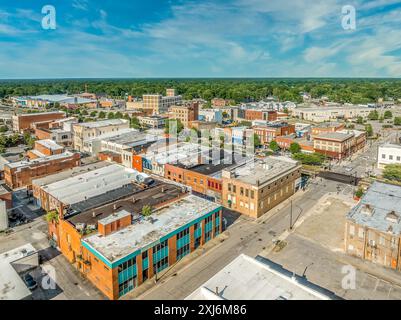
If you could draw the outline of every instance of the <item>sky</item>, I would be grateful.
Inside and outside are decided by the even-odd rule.
[[[197,0],[12,0],[0,0],[0,79],[45,78],[166,78],[272,77],[401,77],[401,0]],[[41,24],[46,15],[41,9],[46,5],[52,5],[55,9],[56,29],[44,29]],[[342,10],[345,5],[354,7],[356,12],[355,29],[343,28],[344,15]]]

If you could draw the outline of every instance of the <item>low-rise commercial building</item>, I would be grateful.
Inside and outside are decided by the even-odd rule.
[[[333,293],[307,280],[304,276],[300,276],[267,259],[261,257],[253,258],[242,254],[207,281],[200,287],[188,296],[185,300],[248,300],[340,300],[340,298]]]
[[[80,154],[66,151],[60,154],[38,158],[34,160],[25,160],[6,164],[4,167],[5,182],[10,188],[15,189],[25,187],[30,187],[33,179],[70,169],[80,165]]]
[[[53,121],[67,117],[65,113],[60,111],[54,111],[56,112],[34,113],[20,114],[13,116],[12,120],[13,122],[13,130],[16,132],[23,133],[27,131],[31,130],[32,124],[40,122]]]
[[[354,153],[364,148],[366,144],[366,133],[361,131],[353,130],[344,130],[342,131],[332,132],[319,135],[314,137],[314,146],[315,152],[325,155],[329,158],[341,160],[350,156]]]
[[[277,123],[272,122],[262,126],[261,125],[253,127],[254,132],[259,138],[261,143],[264,144],[268,144],[273,140],[274,140],[278,137],[282,136],[286,136],[295,133],[295,126],[284,122],[275,122]]]
[[[344,123],[336,122],[325,122],[313,127],[312,128],[312,135],[314,136],[318,136],[318,135],[327,133],[340,131],[345,129],[345,125]]]
[[[379,169],[384,169],[386,165],[395,164],[401,165],[401,145],[395,144],[385,144],[381,146],[379,146],[378,152],[377,165]]]
[[[259,120],[272,121],[276,121],[277,119],[277,111],[270,110],[256,109],[246,109],[245,112],[245,119],[248,121]]]
[[[35,141],[34,148],[34,149],[28,151],[27,155],[31,160],[44,157],[60,154],[64,152],[64,147],[61,146],[56,143],[52,140],[37,140],[39,141]]]
[[[209,122],[214,122],[220,124],[222,124],[223,120],[223,111],[220,109],[203,109],[199,111],[199,120]]]
[[[270,157],[262,159],[256,159],[234,166],[222,171],[223,188],[222,192],[223,202],[224,206],[231,209],[253,218],[258,218],[265,214],[279,204],[294,194],[296,190],[296,182],[301,176],[301,164],[297,162],[284,157]]]
[[[168,118],[167,116],[155,115],[151,116],[139,116],[138,118],[140,125],[144,127],[156,129],[159,128],[163,128],[165,125],[166,121]]]
[[[397,270],[401,270],[401,248],[400,244],[401,226],[401,187],[378,182],[374,182],[358,204],[353,208],[347,216],[345,227],[345,249],[348,254]]]
[[[83,151],[84,149],[84,143],[89,140],[96,138],[102,135],[111,134],[115,133],[118,134],[118,132],[125,129],[129,129],[130,125],[129,121],[124,119],[112,119],[108,120],[93,122],[73,124],[74,147],[76,150]]]
[[[355,119],[359,117],[367,118],[372,109],[365,106],[360,106],[346,105],[348,106],[328,107],[322,107],[300,108],[296,108],[291,111],[293,117],[309,121],[316,122],[324,122],[331,121],[339,119]]]

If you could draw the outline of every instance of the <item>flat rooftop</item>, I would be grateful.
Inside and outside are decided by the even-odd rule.
[[[186,298],[184,300],[332,300],[339,299],[333,293],[310,282],[303,277],[296,275],[271,261],[260,257],[257,259],[242,254],[239,256]]]
[[[193,195],[188,195],[156,211],[149,217],[140,219],[130,226],[105,237],[98,234],[85,238],[82,242],[87,244],[104,257],[111,263],[119,260],[143,248],[152,244],[176,230],[209,213],[222,207],[221,206]]]
[[[59,111],[51,111],[49,112],[33,113],[29,113],[19,114],[16,116],[21,117],[25,117],[30,116],[28,117],[34,116],[49,115],[54,114],[52,115],[60,114],[65,115],[65,112]]]
[[[321,134],[315,137],[315,139],[325,139],[339,141],[345,141],[353,137],[354,137],[354,133],[349,133],[333,132],[329,132],[327,133]]]
[[[384,148],[390,148],[401,149],[401,145],[399,144],[395,144],[387,143],[385,144],[384,144],[378,147],[381,149]],[[1,163],[0,165],[0,170],[1,168]]]
[[[39,140],[34,143],[36,143],[42,145],[44,147],[53,151],[59,150],[63,150],[64,148],[52,140],[48,139],[43,139],[45,140]]]
[[[114,136],[103,139],[104,142],[106,142],[133,147],[144,144],[154,142],[158,140],[157,136],[144,133],[131,129],[131,131],[122,133]]]
[[[257,187],[261,187],[265,184],[275,180],[282,176],[287,174],[292,171],[295,171],[302,166],[296,161],[292,160],[288,158],[279,156],[280,157],[268,157],[261,159],[254,159],[243,164],[239,165],[227,170],[231,172],[233,178],[240,181]]]
[[[35,248],[30,244],[28,244],[1,254],[0,255],[0,300],[20,300],[25,298],[31,295],[31,291],[27,287],[17,272],[14,268],[12,264],[17,262],[19,260],[34,254],[36,253]]]
[[[51,175],[41,178],[32,180],[32,185],[35,185],[40,187],[49,184],[68,179],[69,178],[98,169],[111,165],[111,163],[104,161],[97,161],[97,162],[86,165],[80,166],[81,167],[76,167]]]
[[[319,124],[314,127],[321,128],[329,128],[342,126],[343,124],[339,122],[326,122]]]
[[[98,121],[94,122],[80,123],[74,124],[74,126],[78,126],[88,128],[99,128],[107,126],[118,125],[125,124],[129,123],[128,120],[122,119],[110,119],[108,120]]]
[[[43,186],[43,189],[53,197],[59,200],[65,205],[70,205],[81,202],[99,195],[101,195],[126,185],[130,185],[137,176],[146,176],[146,175],[120,165],[112,164],[112,165],[104,167],[63,180]]]
[[[361,201],[350,212],[347,217],[350,220],[360,225],[387,233],[391,233],[397,235],[401,235],[401,187],[399,186],[378,182],[374,182],[363,197]]]
[[[5,164],[9,167],[14,169],[15,168],[29,167],[29,166],[47,162],[55,160],[61,160],[73,156],[73,153],[68,151],[63,152],[63,153],[50,156],[47,156],[39,158],[32,160],[26,160]]]
[[[143,206],[148,205],[154,207],[166,202],[173,200],[183,193],[182,187],[172,184],[165,183],[158,180],[156,180],[154,186],[148,189],[135,188],[131,188],[131,192],[123,197],[118,198],[102,206],[102,201],[96,201],[95,204],[97,206],[90,210],[84,211],[68,219],[69,222],[76,226],[78,224],[92,225],[96,226],[97,222],[110,216],[117,211],[125,210],[134,215],[141,215]]]

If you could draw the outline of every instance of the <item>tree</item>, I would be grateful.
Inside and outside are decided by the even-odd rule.
[[[109,112],[107,116],[108,119],[114,119],[114,113],[113,112]]]
[[[5,125],[4,125],[0,127],[0,133],[4,133],[8,131],[8,127]]]
[[[370,112],[368,116],[368,119],[371,120],[378,120],[379,118],[379,114],[377,110],[374,110]]]
[[[383,177],[387,179],[392,180],[399,182],[401,182],[401,165],[397,164],[391,164],[386,166],[383,172]]]
[[[261,142],[260,138],[257,134],[253,134],[252,139],[253,139],[254,147],[257,148],[261,146]],[[224,136],[223,137],[224,139]]]
[[[83,115],[88,115],[89,114],[87,110],[84,110],[80,113]]]
[[[299,144],[295,142],[291,144],[289,149],[292,154],[295,154],[301,152],[301,148]]]
[[[363,117],[359,116],[358,115],[357,122],[356,120],[357,124],[363,124],[364,122],[364,121]]]
[[[297,153],[293,155],[293,159],[299,161],[303,164],[310,165],[321,165],[323,164],[325,160],[325,156],[317,153],[309,154],[299,153]]]
[[[114,118],[117,119],[122,119],[123,118],[123,114],[122,113],[118,111],[118,112],[115,113]]]
[[[365,130],[368,137],[372,137],[374,133],[373,130],[373,128],[371,124],[368,124],[365,126]]]
[[[385,111],[384,115],[384,119],[392,119],[393,117],[393,115],[391,111],[387,110],[388,111]]]
[[[394,120],[394,125],[399,126],[401,126],[401,117],[395,117]]]
[[[359,188],[355,193],[355,197],[360,198],[358,199],[362,198],[362,197],[364,194],[364,192],[362,188]]]
[[[148,205],[144,205],[146,206],[143,206],[142,211],[142,215],[145,217],[147,217],[151,215],[152,213],[152,207]]]
[[[134,116],[134,117],[131,118],[130,123],[130,127],[136,129],[140,129],[141,127],[140,123],[138,118]]]
[[[277,152],[280,150],[280,146],[278,144],[275,140],[272,140],[269,145],[269,147],[272,151],[276,153]]]
[[[92,111],[90,114],[91,117],[96,117],[97,115],[97,111]]]
[[[166,134],[170,134],[170,127],[172,127],[172,129],[175,125],[177,132],[177,134],[181,133],[181,132],[184,128],[183,124],[182,123],[179,119],[170,119],[166,121],[165,126],[165,132]],[[174,130],[173,128],[172,130]],[[172,133],[174,133],[173,131]]]
[[[106,117],[106,113],[104,111],[100,111],[98,117],[98,118],[103,119]]]

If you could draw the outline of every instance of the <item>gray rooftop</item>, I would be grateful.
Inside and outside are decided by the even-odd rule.
[[[35,142],[37,143],[48,149],[55,151],[56,150],[60,150],[64,149],[63,147],[59,145],[55,142],[53,140],[47,139],[43,139],[45,140],[39,140]]]
[[[107,193],[120,188],[131,183],[139,175],[144,175],[135,170],[127,168],[113,163],[112,165],[95,170],[60,181],[44,186],[43,189],[50,194],[53,198],[57,199],[66,205],[70,205],[78,203],[97,196],[103,194]]]
[[[315,137],[315,139],[327,139],[339,141],[344,141],[354,137],[355,134],[353,133],[332,132],[329,132],[327,133],[321,134]]]
[[[298,162],[285,157],[268,157],[261,159],[253,159],[247,162],[223,171],[223,177],[226,177],[226,172],[231,172],[231,177],[236,179],[242,182],[255,186],[260,187],[277,179],[284,175],[301,168],[301,166]]]
[[[188,195],[156,211],[149,217],[141,219],[130,226],[107,236],[103,236],[98,234],[89,237],[82,241],[98,252],[110,262],[115,262],[140,249],[150,245],[183,226],[221,207],[214,203],[199,197],[192,195]]]
[[[362,199],[358,205],[351,210],[347,217],[357,224],[383,232],[388,232],[397,235],[401,235],[401,187],[394,185],[377,182],[374,182]]]
[[[63,153],[50,156],[43,157],[28,161],[28,160],[19,161],[6,164],[6,166],[10,167],[11,168],[17,168],[28,167],[32,165],[43,163],[54,160],[59,160],[73,156],[73,153],[68,151],[63,152]]]
[[[37,179],[34,179],[32,182],[33,185],[42,186],[67,179],[78,175],[92,171],[98,169],[111,165],[111,163],[104,161],[97,161],[97,162],[86,165],[81,166],[72,168],[58,173],[41,178]]]

